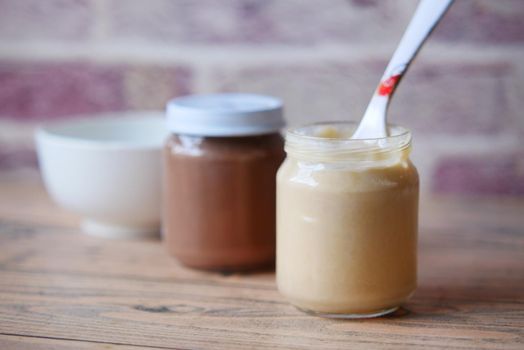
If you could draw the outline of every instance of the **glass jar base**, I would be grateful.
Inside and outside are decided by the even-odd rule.
[[[398,306],[369,313],[330,313],[320,312],[295,306],[299,310],[310,315],[326,318],[339,319],[361,319],[374,318],[384,316],[392,313],[399,309],[399,306]]]

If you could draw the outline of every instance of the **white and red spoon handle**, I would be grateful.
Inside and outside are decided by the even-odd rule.
[[[421,47],[453,1],[454,0],[421,0],[402,38],[387,67],[359,125],[352,138],[356,139],[379,138],[387,136],[386,117],[387,107],[389,103],[390,99],[404,74]]]

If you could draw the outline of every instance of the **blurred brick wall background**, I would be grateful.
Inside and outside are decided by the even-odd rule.
[[[284,99],[289,124],[294,125],[317,120],[359,119],[416,6],[415,0],[17,0],[0,0],[0,172],[37,167],[32,139],[33,127],[42,122],[101,112],[149,109],[162,109],[167,99],[181,94],[223,91],[243,91],[275,95]],[[502,194],[524,195],[524,0],[457,0],[404,79],[390,110],[390,121],[407,126],[414,131],[414,160],[421,174],[423,191],[441,193]]]

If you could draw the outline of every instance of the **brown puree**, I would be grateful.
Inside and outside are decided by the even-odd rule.
[[[275,252],[276,173],[285,156],[283,149],[283,139],[279,133],[265,135],[237,137],[208,137],[172,135],[166,144],[164,153],[165,161],[164,191],[166,196],[164,202],[164,240],[169,252],[185,265],[198,268],[216,270],[228,269],[243,270],[273,264]]]

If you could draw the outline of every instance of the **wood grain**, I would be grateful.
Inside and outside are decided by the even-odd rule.
[[[407,349],[412,348],[443,349],[524,349],[524,199],[438,198],[423,201],[420,239],[419,270],[419,289],[405,308],[391,316],[372,320],[350,321],[329,320],[306,315],[291,307],[276,290],[272,271],[232,275],[194,271],[181,267],[167,255],[158,240],[106,240],[81,234],[73,225],[77,219],[51,205],[38,183],[0,182],[0,349],[125,349],[146,348],[169,349],[281,349]],[[38,215],[31,216],[37,207]]]

